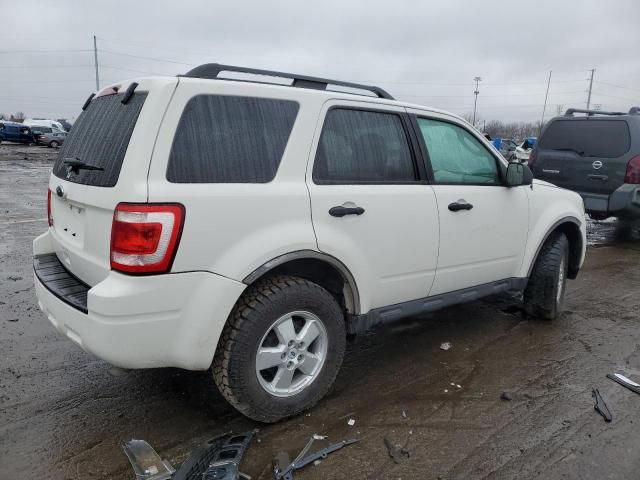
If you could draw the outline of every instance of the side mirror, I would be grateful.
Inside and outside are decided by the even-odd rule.
[[[533,174],[529,167],[520,163],[514,162],[508,164],[506,175],[506,183],[507,187],[513,187],[525,185],[531,185],[533,180]]]

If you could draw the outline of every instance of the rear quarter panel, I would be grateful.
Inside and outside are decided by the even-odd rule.
[[[306,249],[318,250],[312,224],[309,195],[304,179],[309,150],[322,101],[321,97],[303,89],[294,89],[244,83],[181,78],[161,126],[149,173],[149,202],[178,202],[185,206],[186,214],[183,232],[172,270],[176,272],[205,270],[239,281],[271,259],[289,252]],[[294,100],[299,103],[299,110],[275,178],[270,183],[172,183],[167,180],[167,167],[174,135],[185,106],[192,97],[202,94],[248,96]]]

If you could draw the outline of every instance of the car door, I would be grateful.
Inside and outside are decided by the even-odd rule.
[[[419,115],[415,119],[415,125],[421,141],[427,163],[427,168],[437,200],[440,228],[440,246],[436,277],[430,295],[435,295],[484,284],[515,276],[521,264],[528,232],[528,197],[524,187],[507,188],[503,182],[505,165],[479,135],[460,122],[448,117]]]
[[[362,314],[371,309],[425,297],[432,286],[437,262],[439,233],[437,205],[433,189],[427,182],[424,167],[417,162],[415,136],[410,126],[405,110],[399,107],[348,101],[329,101],[323,107],[311,154],[310,166],[307,170],[307,182],[311,199],[313,225],[319,250],[337,258],[349,268],[358,285]]]

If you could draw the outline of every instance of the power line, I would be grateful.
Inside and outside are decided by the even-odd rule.
[[[43,68],[80,68],[93,67],[93,65],[27,65],[13,66],[15,65],[10,66],[0,65],[0,68],[12,69],[16,69]]]
[[[603,81],[594,80],[594,83],[597,83],[614,87],[633,91],[640,92],[640,89],[633,88],[621,85]]]
[[[188,66],[196,66],[196,64],[187,63],[173,60],[159,58],[136,55],[119,52],[108,50],[101,49],[99,53],[105,53],[109,54],[122,56],[126,57],[156,61],[167,63],[171,63],[176,64]]]
[[[613,98],[625,100],[635,101],[636,102],[640,101],[640,97],[633,98],[629,97],[624,97],[613,95],[605,94],[597,92],[593,92],[594,94],[595,95],[596,95]]]

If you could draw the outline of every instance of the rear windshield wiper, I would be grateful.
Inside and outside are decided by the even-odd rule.
[[[573,152],[580,156],[584,156],[585,152],[572,148],[553,148],[553,150],[560,151],[566,151]]]
[[[82,161],[77,157],[75,158],[68,158],[64,159],[63,164],[66,165],[69,171],[77,174],[81,169],[85,170],[104,171],[104,168],[86,163]]]

